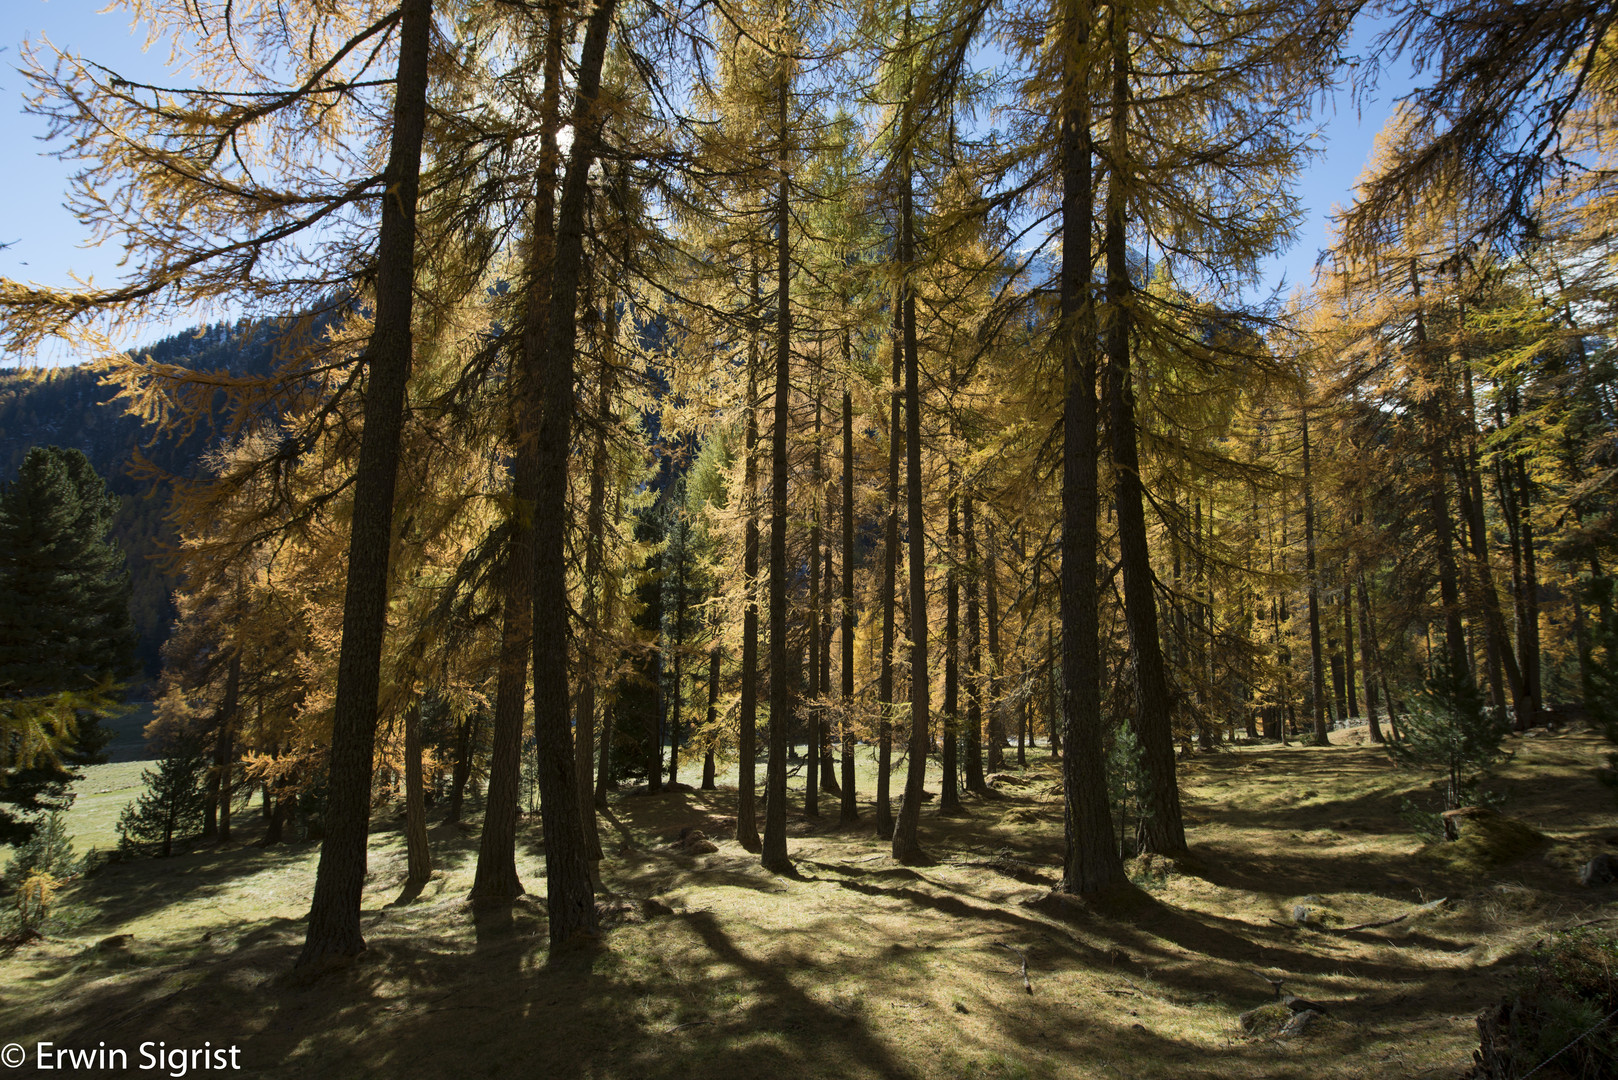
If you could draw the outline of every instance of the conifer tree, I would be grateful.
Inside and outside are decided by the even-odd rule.
[[[106,738],[97,721],[111,708],[111,683],[134,672],[134,631],[129,612],[130,586],[123,553],[108,535],[117,504],[81,450],[35,446],[26,456],[17,477],[0,489],[0,740],[0,840],[17,844],[33,832],[35,813],[65,807],[72,797],[67,790],[79,767],[96,761]]]

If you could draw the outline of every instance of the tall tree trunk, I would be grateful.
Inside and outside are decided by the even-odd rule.
[[[616,699],[616,692],[610,689],[602,706],[601,734],[593,801],[596,809],[604,811],[608,809],[608,792],[612,784],[611,775],[611,763],[614,735],[614,719]],[[614,626],[618,591],[616,584],[608,588],[604,583],[601,610],[601,624],[605,627]],[[621,522],[622,505],[620,493],[614,492],[614,514],[615,526]]]
[[[231,839],[231,776],[235,758],[233,735],[239,703],[241,664],[241,649],[233,647],[228,665],[222,702],[215,721],[215,741],[213,770],[209,784],[207,814],[203,835],[224,844]]]
[[[604,619],[605,513],[606,482],[610,464],[606,433],[612,421],[612,404],[615,387],[614,354],[619,328],[618,306],[609,300],[599,369],[596,425],[586,517],[585,591],[583,616],[584,630],[579,652],[581,663],[575,725],[575,764],[580,790],[586,848],[590,862],[597,867],[603,855],[595,809],[599,800],[595,791],[595,741],[597,682],[601,668],[597,652],[610,620]],[[627,169],[619,175],[620,198],[627,198]],[[604,731],[601,754],[606,754]],[[598,797],[604,807],[605,792]]]
[[[819,789],[821,753],[820,708],[814,701],[819,695],[821,650],[820,573],[821,569],[819,497],[822,487],[821,406],[819,380],[818,361],[812,376],[812,392],[814,399],[811,518],[809,528],[809,585],[807,689],[811,702],[806,711],[806,717],[805,816],[819,817]]]
[[[720,681],[721,652],[716,645],[709,651],[708,700],[705,725],[710,734],[710,740],[705,755],[701,786],[701,790],[716,791],[715,774],[715,756],[711,741],[712,735],[717,725],[717,704]]]
[[[1003,703],[1000,698],[1000,678],[1002,667],[999,633],[1000,614],[997,589],[997,539],[989,521],[986,517],[983,522],[985,539],[986,557],[983,564],[989,668],[985,681],[987,702],[988,732],[988,748],[987,769],[991,772],[1003,771],[1005,767],[1004,751],[1006,740]]]
[[[842,401],[842,501],[841,516],[843,564],[841,610],[841,661],[840,665],[842,724],[840,735],[842,776],[840,802],[840,823],[851,824],[858,820],[854,740],[852,730],[852,713],[854,705],[854,662],[855,612],[854,608],[853,425],[851,392],[845,384]],[[848,352],[848,338],[845,332],[844,341],[845,360]]]
[[[1090,37],[1094,16],[1093,0],[1066,0],[1062,30],[1063,56],[1062,174],[1063,182],[1059,336],[1064,378],[1062,562],[1060,584],[1060,615],[1062,627],[1062,768],[1064,783],[1064,892],[1094,893],[1124,880],[1124,870],[1113,834],[1106,779],[1101,708],[1099,622],[1099,418],[1096,395],[1098,364],[1091,272],[1094,200],[1089,83],[1091,71]],[[1053,753],[1058,752],[1053,728]]]
[[[899,508],[898,477],[903,434],[901,428],[903,328],[902,302],[896,292],[893,308],[894,321],[890,400],[890,431],[887,492],[887,519],[883,558],[883,584],[881,595],[883,606],[882,652],[879,680],[878,768],[875,813],[876,834],[879,839],[891,839],[894,831],[890,797],[890,784],[894,703],[894,652],[896,635]]]
[[[555,187],[560,158],[556,139],[559,122],[563,15],[553,7],[547,18],[540,124],[541,150],[528,255],[527,310],[513,386],[512,415],[514,448],[511,529],[506,558],[502,622],[489,783],[476,871],[469,898],[475,902],[505,902],[525,892],[515,866],[515,841],[521,782],[521,749],[534,611],[534,521],[540,466],[537,434],[545,369],[555,236]]]
[[[472,761],[479,738],[481,707],[470,712],[456,725],[455,757],[452,765],[451,784],[445,822],[459,822],[462,816],[466,789],[470,781]]]
[[[603,116],[597,108],[601,70],[617,0],[599,0],[588,20],[579,59],[572,124],[574,136],[559,209],[548,338],[548,362],[539,435],[541,470],[535,522],[536,548],[534,643],[534,700],[540,759],[538,778],[546,859],[549,948],[552,956],[578,938],[595,938],[597,927],[589,852],[586,846],[570,728],[565,530],[567,514],[567,471],[574,404],[573,390],[577,313],[588,179],[597,151]]]
[[[1329,746],[1329,724],[1326,713],[1326,691],[1322,651],[1319,600],[1319,583],[1314,530],[1315,523],[1308,415],[1306,404],[1300,411],[1303,463],[1305,550],[1308,590],[1308,611],[1311,657],[1311,700],[1314,722],[1313,746]]]
[[[759,351],[756,340],[750,343],[747,368],[747,403],[744,449],[744,494],[746,519],[744,545],[744,578],[746,593],[743,615],[743,643],[738,750],[738,799],[736,840],[748,852],[761,852],[762,846],[756,820],[756,719],[757,713],[758,613],[757,593],[759,552],[757,453],[758,437],[758,381]],[[756,264],[752,276],[752,307],[756,312],[761,306]]]
[[[1356,674],[1354,660],[1354,647],[1353,604],[1352,583],[1348,569],[1345,565],[1341,603],[1343,610],[1343,651],[1346,679],[1347,705],[1347,716],[1359,716],[1359,708],[1356,693]]]
[[[789,425],[791,332],[788,168],[786,147],[789,86],[783,71],[778,91],[780,175],[776,195],[776,353],[772,451],[769,605],[770,633],[770,751],[767,766],[762,866],[780,874],[791,870],[786,841],[787,760],[792,702],[787,675],[788,653],[787,632],[786,547],[788,480],[787,434]]]
[[[1472,678],[1470,656],[1462,624],[1457,570],[1453,552],[1453,526],[1446,492],[1444,452],[1446,440],[1442,399],[1448,395],[1433,393],[1424,408],[1429,464],[1429,506],[1435,536],[1441,604],[1445,622],[1445,654],[1451,671],[1456,678]],[[1420,303],[1422,294],[1416,263],[1413,257],[1408,267],[1413,297],[1418,301],[1412,336],[1418,353],[1423,356],[1429,349],[1424,310]],[[1444,373],[1435,370],[1432,375],[1442,381]]]
[[[1123,8],[1115,4],[1110,13],[1113,61],[1112,116],[1109,151],[1114,172],[1108,187],[1105,243],[1109,316],[1105,329],[1108,357],[1108,389],[1115,503],[1126,614],[1137,692],[1136,729],[1148,782],[1147,813],[1140,828],[1143,851],[1169,855],[1186,849],[1176,776],[1170,699],[1158,627],[1157,608],[1144,511],[1131,374],[1131,319],[1128,301],[1133,289],[1127,259],[1124,191],[1119,173],[1129,162],[1126,132],[1130,107],[1128,32]]]
[[[959,576],[956,565],[959,541],[958,497],[959,471],[955,453],[955,423],[952,415],[950,422],[950,439],[947,468],[948,485],[945,568],[946,609],[944,635],[944,679],[942,767],[940,813],[950,814],[960,812],[958,752],[960,736],[958,684],[959,622]],[[957,385],[952,368],[951,386]]]
[[[822,594],[819,675],[818,695],[822,702],[831,700],[831,656],[832,622],[829,609],[832,601],[834,580],[833,533],[830,524],[834,517],[835,482],[828,482],[826,486],[823,538],[823,589]],[[820,710],[820,736],[821,792],[828,797],[840,797],[841,791],[836,776],[833,758],[831,709],[823,705]]]
[[[966,567],[966,587],[967,605],[964,648],[966,656],[966,682],[968,697],[964,742],[965,770],[964,786],[966,790],[982,796],[988,796],[983,759],[983,719],[982,702],[985,696],[981,670],[981,611],[979,599],[979,574],[980,566],[975,538],[974,500],[969,492],[962,495],[962,536]]]
[[[407,837],[407,887],[418,889],[426,884],[432,873],[432,861],[426,823],[421,730],[421,706],[419,696],[407,707],[404,718],[405,736],[405,770]]]
[[[334,710],[326,824],[305,941],[296,966],[305,967],[359,954],[365,947],[360,925],[360,908],[365,870],[381,659],[388,594],[394,494],[407,384],[411,365],[415,222],[428,84],[428,59],[432,25],[432,0],[402,0],[391,148],[381,184],[381,213],[372,335],[359,361],[367,371],[363,429],[356,472],[342,638]]]
[[[917,835],[929,743],[930,676],[928,666],[928,626],[926,580],[926,546],[920,440],[919,363],[914,291],[910,280],[916,257],[908,103],[902,167],[899,250],[901,275],[905,380],[909,579],[911,643],[910,669],[911,707],[909,749],[904,796],[893,838],[892,855],[900,861],[914,861],[922,856]]]
[[[1377,716],[1376,674],[1380,667],[1376,660],[1373,641],[1374,633],[1369,611],[1368,590],[1362,570],[1358,575],[1357,588],[1360,611],[1360,645],[1365,685],[1366,705],[1370,742],[1379,744],[1385,741]]]

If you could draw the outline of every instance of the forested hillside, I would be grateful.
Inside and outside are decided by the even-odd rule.
[[[133,589],[132,612],[139,637],[138,656],[148,678],[159,674],[162,649],[175,618],[172,596],[182,577],[165,569],[160,557],[177,539],[167,519],[171,489],[167,476],[196,476],[201,455],[218,439],[218,429],[206,420],[191,434],[157,430],[143,422],[102,378],[107,368],[92,363],[59,367],[0,369],[0,483],[13,479],[28,449],[41,444],[82,450],[121,502],[112,533],[128,557]],[[202,371],[225,371],[237,375],[262,374],[271,368],[274,354],[273,333],[238,325],[215,324],[186,330],[137,351],[157,363],[181,364]]]
[[[544,895],[544,971],[572,980],[591,949],[633,966],[658,946],[622,927],[681,909],[682,948],[744,970],[817,967],[793,920],[793,896],[892,947],[879,982],[919,943],[893,905],[1054,937],[1066,964],[1186,964],[1179,1005],[1233,1001],[1231,965],[1254,964],[1289,1013],[1329,1015],[1281,985],[1347,967],[1322,941],[1280,950],[1275,932],[1364,934],[1440,910],[1427,890],[1465,889],[1469,921],[1434,951],[1487,950],[1508,865],[1536,891],[1519,914],[1549,935],[1571,910],[1600,924],[1618,859],[1595,846],[1602,737],[1618,740],[1618,438],[1614,15],[1603,5],[1232,0],[930,0],[924,3],[477,3],[470,0],[147,0],[133,9],[192,56],[191,83],[150,87],[41,44],[26,65],[40,111],[77,165],[69,206],[133,252],[126,278],[96,290],[0,281],[0,344],[18,354],[61,340],[97,359],[93,373],[14,377],[10,411],[44,416],[110,455],[149,422],[184,478],[171,492],[131,478],[128,535],[148,537],[167,498],[177,600],[151,732],[167,752],[118,829],[129,856],[262,843],[263,867],[298,866],[299,895],[247,920],[299,979],[362,979],[368,942],[457,956],[518,925],[528,890]],[[1310,290],[1270,296],[1261,270],[1298,232],[1296,180],[1317,146],[1313,118],[1335,88],[1364,91],[1395,65],[1414,66],[1417,86],[1389,120]],[[231,329],[124,354],[111,334],[176,310],[225,305],[269,318],[298,311],[271,349],[238,349]],[[1421,933],[1367,943],[1365,999],[1397,1007]],[[1419,896],[1422,908],[1314,920],[1315,883]],[[1562,1027],[1484,1037],[1542,1065]],[[491,946],[498,978],[527,980],[538,945]],[[982,857],[1044,899],[948,875]],[[1567,994],[1592,1022],[1617,1009],[1607,977]],[[384,872],[368,859],[380,810],[401,825]],[[1307,849],[1337,843],[1365,880],[1346,883]],[[138,595],[144,632],[164,622],[155,575]],[[1197,878],[1178,902],[1141,893],[1172,874]],[[1519,821],[1494,785],[1504,775],[1536,811]],[[1235,792],[1265,769],[1277,778],[1258,807]],[[728,884],[686,888],[676,854]],[[1533,933],[1514,923],[1509,962],[1527,966]],[[318,838],[318,864],[278,845]],[[124,411],[84,420],[116,387]],[[760,974],[782,1001],[809,992]],[[379,915],[379,872],[400,894]]]

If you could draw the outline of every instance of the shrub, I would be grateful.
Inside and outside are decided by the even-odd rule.
[[[1519,978],[1515,995],[1478,1019],[1483,1042],[1468,1078],[1522,1077],[1532,1071],[1544,1080],[1618,1076],[1618,1028],[1614,1022],[1618,1007],[1618,934],[1593,928],[1583,928],[1554,934],[1547,943],[1533,951]]]
[[[38,872],[59,880],[70,878],[78,872],[80,866],[72,851],[72,838],[66,828],[65,814],[57,810],[39,820],[30,838],[18,848],[6,866],[0,885],[6,893],[15,893],[29,877]]]

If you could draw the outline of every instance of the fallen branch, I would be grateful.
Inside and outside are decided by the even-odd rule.
[[[1389,926],[1400,922],[1414,915],[1438,909],[1447,902],[1447,898],[1440,898],[1399,915],[1388,919],[1368,922],[1348,927],[1336,928],[1334,932],[1342,933]]]
[[[668,1030],[665,1034],[672,1034],[682,1030],[696,1026],[713,1026],[714,1022],[710,1020],[699,1020],[678,1025]]]
[[[1024,953],[1000,941],[996,941],[992,943],[995,947],[999,947],[1011,952],[1021,960],[1021,974],[1026,992],[1030,995],[1034,994],[1029,976],[1027,958]]]

